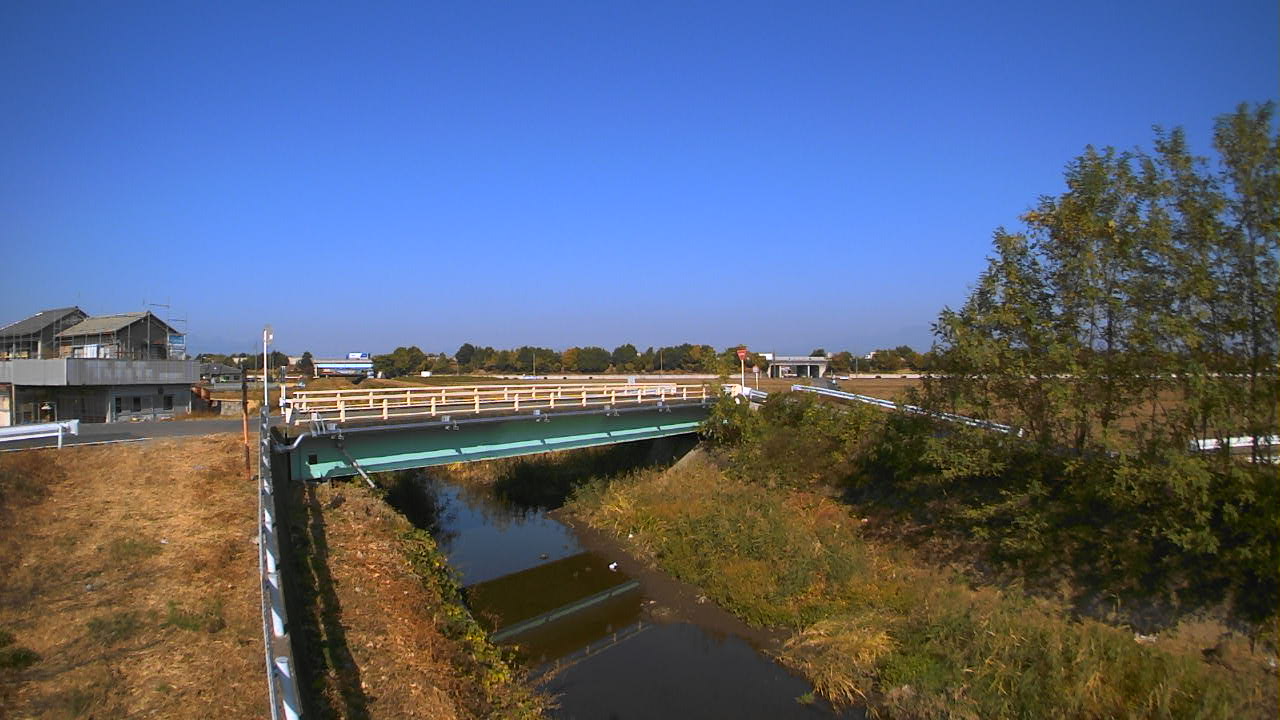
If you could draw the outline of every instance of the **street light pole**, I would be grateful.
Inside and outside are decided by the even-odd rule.
[[[269,413],[269,373],[268,366],[269,364],[268,345],[273,339],[273,330],[271,325],[266,325],[263,331],[263,357],[264,357],[262,378],[263,380],[263,407],[265,411]]]

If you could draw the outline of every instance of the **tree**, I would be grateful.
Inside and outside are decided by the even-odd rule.
[[[830,364],[831,370],[839,372],[847,372],[853,369],[853,355],[848,351],[841,351],[836,353],[831,357]]]
[[[307,376],[314,376],[315,372],[313,357],[310,351],[305,351],[297,364],[298,371]]]
[[[579,355],[582,349],[577,347],[570,347],[561,354],[562,367],[567,371],[577,371],[579,368]]]
[[[611,361],[611,354],[603,348],[595,346],[588,346],[580,349],[577,360],[578,362],[578,369],[583,372],[592,373],[602,372],[608,369]]]
[[[639,357],[637,350],[634,345],[628,343],[619,346],[612,351],[611,358],[612,364],[617,371],[623,371],[635,369],[635,364]]]
[[[811,351],[809,355],[811,357],[827,357],[827,352],[822,348],[818,348]]]
[[[1278,392],[1276,376],[1280,241],[1279,138],[1275,135],[1272,104],[1244,107],[1216,119],[1214,139],[1218,169],[1188,152],[1182,131],[1157,132],[1155,154],[1089,148],[1066,167],[1066,192],[1043,198],[1025,217],[1026,233],[996,232],[993,255],[967,303],[958,311],[944,310],[937,323],[933,362],[940,376],[925,382],[928,401],[1014,421],[1045,446],[1104,451],[1183,452],[1191,440],[1240,434],[1258,437],[1274,433]],[[1182,396],[1177,404],[1166,401],[1172,392]]]
[[[469,343],[464,343],[459,348],[455,354],[455,358],[460,368],[472,369],[475,356],[477,351],[476,347]]]

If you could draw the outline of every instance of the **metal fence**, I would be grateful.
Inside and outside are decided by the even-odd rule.
[[[281,567],[282,558],[277,533],[277,504],[272,480],[270,418],[264,407],[260,415],[259,484],[259,552],[265,658],[272,720],[296,720],[302,717],[286,609]]]

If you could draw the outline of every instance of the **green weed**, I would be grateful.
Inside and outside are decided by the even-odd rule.
[[[4,647],[0,649],[0,669],[22,670],[40,661],[40,656],[35,652],[27,648],[19,647]]]
[[[109,615],[99,616],[88,620],[87,627],[90,638],[104,645],[112,645],[125,641],[137,634],[142,629],[142,622],[137,612],[131,611],[121,611]]]
[[[115,538],[107,548],[109,557],[117,563],[128,563],[154,556],[161,551],[162,546],[159,542],[145,538]]]
[[[180,607],[173,601],[168,602],[167,616],[163,625],[190,631],[204,631],[210,633],[216,633],[227,627],[223,615],[222,603],[219,599],[207,603],[200,611],[189,611]]]

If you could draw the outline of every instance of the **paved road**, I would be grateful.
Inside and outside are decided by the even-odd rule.
[[[220,419],[121,423],[81,423],[79,436],[64,436],[64,446],[83,444],[111,442],[130,442],[154,438],[201,435],[241,431],[242,421],[238,418],[224,420]],[[0,443],[0,451],[57,446],[56,438],[42,438],[29,440]],[[250,418],[250,433],[257,435],[257,416]],[[279,418],[273,418],[278,424]]]

